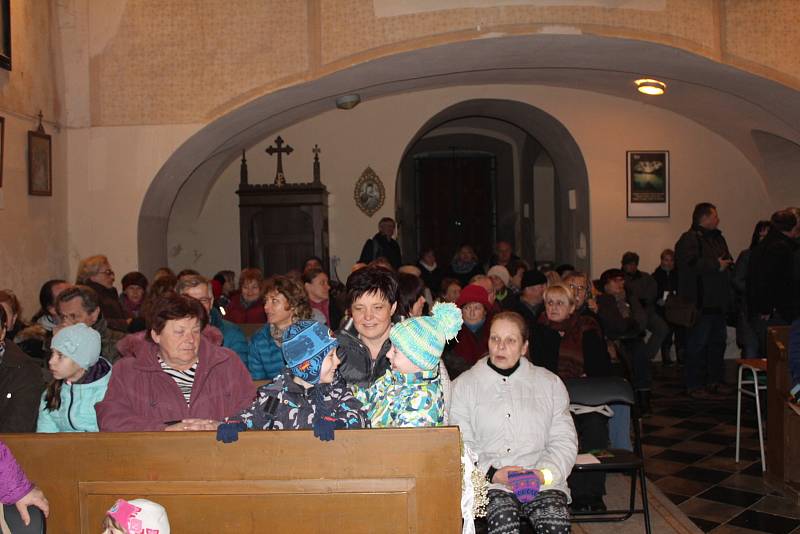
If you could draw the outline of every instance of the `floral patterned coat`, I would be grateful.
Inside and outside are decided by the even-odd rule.
[[[444,424],[445,405],[442,385],[438,367],[432,370],[408,374],[398,372],[390,369],[380,378],[367,388],[356,388],[356,397],[367,407],[372,427],[420,427],[439,426]]]

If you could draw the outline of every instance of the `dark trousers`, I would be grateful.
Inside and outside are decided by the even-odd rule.
[[[668,329],[661,346],[661,353],[662,361],[665,362],[669,361],[669,356],[673,343],[675,347],[676,357],[677,362],[683,362],[685,356],[686,346],[686,328],[666,322],[662,312],[660,316],[664,319]]]
[[[576,429],[579,445],[579,452],[584,453],[597,449],[601,450],[608,448],[609,435],[608,430],[608,417],[599,413],[592,412],[578,415],[573,414],[573,419]],[[573,473],[567,478],[573,502],[577,505],[593,503],[600,501],[605,493],[605,474],[598,472]]]
[[[662,347],[664,341],[670,331],[668,324],[657,312],[655,308],[650,308],[647,312],[647,322],[646,329],[651,333],[645,344],[644,350],[648,360],[654,359]]]
[[[620,356],[624,361],[626,370],[630,375],[630,380],[635,390],[649,390],[652,385],[652,378],[651,363],[646,344],[642,340],[639,336],[634,338],[628,338],[619,340],[618,345],[621,350]]]
[[[708,385],[723,383],[723,362],[727,336],[725,314],[701,314],[698,318],[696,324],[687,330],[687,348],[685,365],[686,385],[688,390],[698,389]]]
[[[487,516],[488,530],[489,534],[519,534],[522,517],[527,519],[532,526],[535,534],[567,534],[571,533],[570,520],[566,494],[557,490],[545,490],[538,494],[533,501],[524,504],[519,501],[515,494],[500,490],[489,490],[488,495]]]

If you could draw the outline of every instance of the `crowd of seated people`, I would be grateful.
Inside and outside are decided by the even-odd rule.
[[[576,454],[613,445],[630,448],[629,413],[616,407],[572,413],[561,380],[621,374],[630,380],[637,394],[639,409],[648,412],[656,356],[660,353],[662,365],[684,364],[687,393],[696,399],[711,399],[727,391],[721,373],[726,324],[733,320],[743,357],[763,357],[767,326],[795,324],[793,340],[797,341],[800,293],[800,222],[797,209],[782,210],[756,225],[750,247],[734,263],[720,230],[716,207],[703,202],[695,208],[690,229],[659,255],[652,275],[639,269],[639,254],[625,251],[619,266],[607,266],[597,280],[567,264],[532,266],[516,255],[510,243],[502,240],[484,264],[470,245],[458,246],[449,264],[440,267],[433,248],[424,249],[415,264],[401,264],[392,220],[382,220],[380,233],[365,243],[362,257],[343,284],[328,275],[320,258],[310,258],[294,272],[267,277],[257,268],[245,268],[237,277],[230,271],[220,271],[210,279],[193,270],[125,274],[118,295],[109,258],[99,255],[81,260],[74,285],[58,278],[42,284],[37,312],[28,323],[12,290],[0,291],[0,392],[8,401],[0,400],[0,432],[184,431],[216,430],[221,441],[234,441],[240,431],[309,427],[323,440],[333,439],[336,428],[457,424],[488,478],[488,531],[502,531],[507,517],[522,517],[536,523],[548,509],[550,525],[568,524],[568,508],[593,511],[605,509],[603,475],[569,476]],[[484,391],[507,383],[508,401],[499,412]],[[533,496],[513,492],[525,480],[539,485]],[[692,307],[694,320],[684,322],[681,310]],[[505,454],[497,449],[500,442],[513,444]],[[390,250],[391,257],[369,257]],[[497,413],[512,419],[510,428]]]

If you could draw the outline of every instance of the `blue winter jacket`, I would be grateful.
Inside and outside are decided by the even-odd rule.
[[[211,325],[219,329],[223,336],[223,347],[228,348],[235,352],[246,366],[247,365],[249,352],[249,348],[247,338],[239,327],[230,321],[224,320],[218,308],[214,306],[211,311],[210,318]]]
[[[63,383],[60,391],[61,403],[59,410],[50,411],[46,409],[45,399],[46,391],[42,396],[40,404],[37,426],[37,432],[42,433],[71,432],[95,432],[99,431],[95,409],[95,404],[103,399],[112,373],[111,364],[105,358],[100,358],[96,364],[89,368],[82,378],[74,384]]]
[[[249,347],[249,354],[247,362],[247,367],[253,379],[258,380],[273,379],[280,374],[284,366],[284,362],[281,348],[277,346],[270,332],[270,324],[266,325],[253,334],[250,340]]]

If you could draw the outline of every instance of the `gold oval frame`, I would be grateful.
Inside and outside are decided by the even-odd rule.
[[[354,192],[354,199],[356,204],[362,212],[371,217],[375,213],[382,207],[385,201],[385,189],[383,184],[379,177],[369,165],[362,173],[355,185]]]

